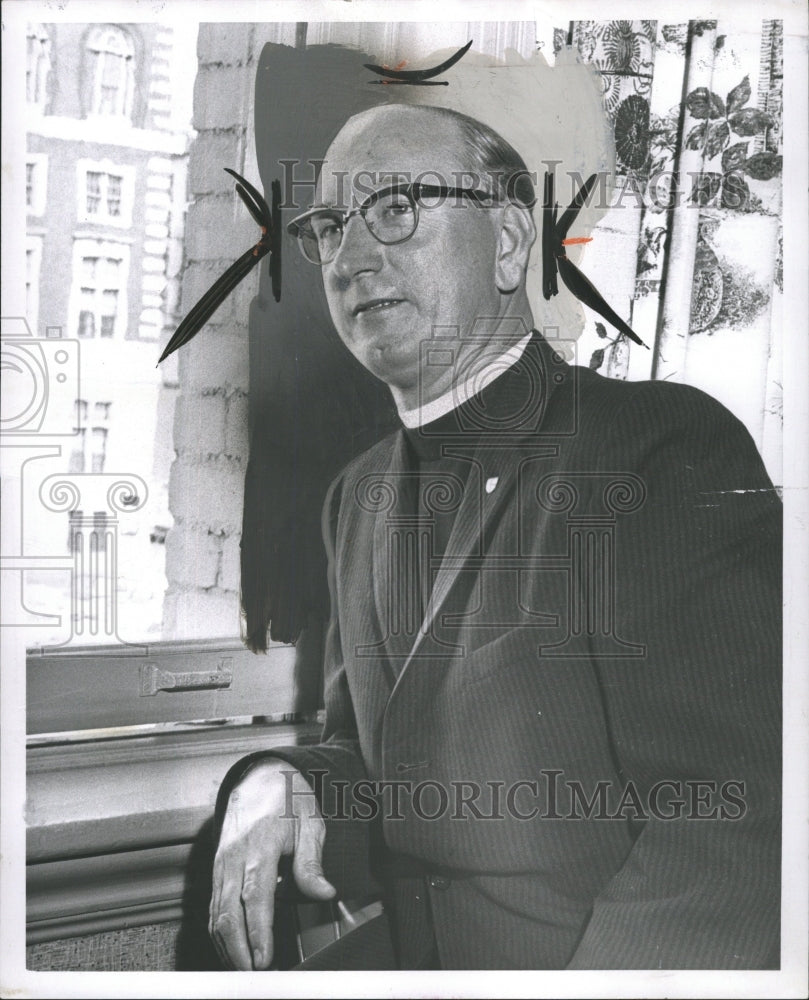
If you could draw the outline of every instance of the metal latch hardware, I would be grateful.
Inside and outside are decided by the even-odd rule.
[[[221,659],[216,670],[193,672],[173,672],[161,670],[154,662],[140,666],[140,697],[153,696],[160,691],[176,691],[226,689],[231,687],[233,678],[231,667],[232,656]]]

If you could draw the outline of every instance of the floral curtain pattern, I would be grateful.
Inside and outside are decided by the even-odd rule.
[[[706,20],[674,24],[640,21],[575,22],[554,32],[554,48],[571,45],[601,74],[605,107],[613,128],[616,153],[616,183],[610,211],[598,228],[587,270],[601,288],[612,290],[612,303],[653,350],[633,349],[589,313],[577,361],[616,378],[672,378],[701,386],[725,403],[751,427],[775,481],[780,481],[780,336],[782,163],[783,39],[782,21],[763,21],[752,26]],[[617,266],[624,259],[635,261],[635,269]]]

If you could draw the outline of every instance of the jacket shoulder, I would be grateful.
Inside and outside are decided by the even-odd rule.
[[[362,480],[364,476],[382,471],[387,469],[398,432],[394,431],[354,458],[342,469],[332,481],[328,489],[324,506],[324,516],[333,519],[340,506],[342,496]]]
[[[720,402],[703,390],[690,385],[662,380],[628,381],[606,377],[578,366],[575,370],[578,383],[577,404],[582,424],[600,428],[606,433],[612,427],[629,419],[640,428],[665,430],[691,428],[703,435],[732,431],[749,436],[744,424]]]

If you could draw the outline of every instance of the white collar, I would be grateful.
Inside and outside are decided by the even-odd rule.
[[[409,410],[399,410],[399,416],[405,427],[411,429],[428,424],[459,407],[474,395],[481,391],[509,368],[513,367],[521,358],[532,336],[532,332],[528,332],[519,342],[477,371],[459,385],[454,385],[434,400]]]

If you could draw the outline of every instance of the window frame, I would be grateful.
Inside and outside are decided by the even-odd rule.
[[[26,299],[26,316],[30,329],[36,333],[38,332],[39,316],[40,284],[41,267],[43,251],[43,236],[37,234],[27,233],[25,241],[25,277]],[[31,273],[28,272],[29,263],[29,254],[31,254]]]
[[[80,398],[76,398],[74,406],[75,418],[73,427],[74,434],[69,455],[69,475],[89,473],[102,474],[104,470],[110,426],[111,401]]]
[[[130,271],[130,246],[126,242],[85,235],[76,235],[74,239],[72,259],[71,286],[68,330],[81,341],[114,341],[126,339],[128,328],[128,286]],[[80,336],[79,331],[80,318],[82,311],[82,289],[87,286],[81,272],[83,261],[90,258],[120,260],[118,283],[116,288],[104,289],[100,283],[102,279],[96,277],[95,291],[97,296],[107,290],[117,291],[115,320],[111,336],[101,336],[100,313],[93,313],[99,318],[99,322],[92,336]]]
[[[26,61],[25,98],[27,110],[44,113],[48,100],[48,85],[50,73],[52,67],[51,58],[52,40],[44,24],[40,23],[29,23],[26,28]],[[33,46],[29,49],[29,39],[35,39],[39,44],[39,48]],[[33,86],[33,96],[30,94]]]
[[[119,164],[109,159],[98,160],[86,158],[82,158],[77,161],[77,181],[76,185],[77,199],[77,219],[80,224],[98,225],[128,230],[132,225],[134,201],[135,175],[135,168],[130,165]],[[87,206],[88,192],[88,176],[93,173],[100,174],[102,178],[100,212],[89,212]],[[110,177],[121,177],[120,212],[118,216],[108,213],[108,190]]]
[[[236,639],[201,642],[174,640],[141,645],[81,646],[27,651],[27,938],[29,944],[181,918],[188,908],[189,864],[209,842],[208,833],[218,787],[229,767],[250,752],[317,741],[320,730],[313,693],[300,686],[294,648],[273,643],[266,656],[254,656]],[[171,677],[186,678],[191,674],[223,672],[233,679],[228,689],[172,690]],[[211,721],[229,715],[244,716],[227,725]],[[210,860],[203,860],[200,869],[209,872]]]
[[[48,155],[44,153],[26,153],[26,211],[28,216],[40,218],[45,214],[47,201]],[[28,191],[28,167],[32,167],[31,197],[29,202]]]
[[[84,53],[87,69],[86,78],[88,82],[87,111],[88,117],[132,121],[134,108],[136,53],[135,43],[131,35],[119,25],[109,24],[93,26],[86,39]],[[122,61],[116,110],[103,110],[103,96],[105,69],[105,56],[119,57]],[[115,37],[121,44],[122,52],[106,46],[109,37]]]

